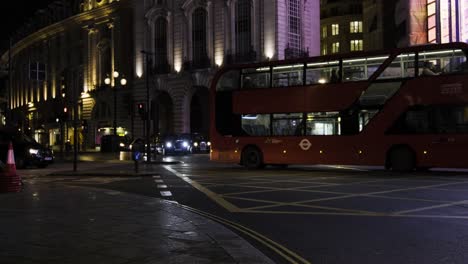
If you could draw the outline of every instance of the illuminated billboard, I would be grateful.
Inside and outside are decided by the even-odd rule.
[[[427,20],[428,42],[433,43],[444,43],[461,41],[468,42],[468,0],[426,0]]]

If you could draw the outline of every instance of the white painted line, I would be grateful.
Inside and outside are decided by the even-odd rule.
[[[154,180],[154,182],[159,183],[164,183],[164,181],[162,180]]]
[[[159,189],[166,189],[167,187],[167,185],[162,184],[158,184],[157,187]]]
[[[154,178],[160,178],[160,176],[158,175],[156,176],[151,176]]]
[[[467,204],[468,202],[467,200],[462,200],[464,201],[461,201],[449,203],[438,205],[431,206],[414,209],[402,211],[396,212],[393,214],[398,215],[403,215],[403,214],[416,212],[428,210],[438,208],[448,207],[461,204]]]
[[[165,165],[167,166],[163,166],[164,168],[183,180],[189,184],[193,187],[207,195],[209,197],[220,205],[228,210],[228,211],[233,212],[238,212],[239,208],[231,203],[230,203],[217,194],[206,188],[200,184],[174,169],[169,166]]]
[[[165,197],[172,196],[172,193],[169,191],[162,191],[160,192],[161,196]]]

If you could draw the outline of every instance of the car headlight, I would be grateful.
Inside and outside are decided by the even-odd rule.
[[[119,146],[121,147],[125,147],[125,144],[124,143],[120,143]]]
[[[196,142],[195,141],[193,145],[195,146],[193,147],[198,147],[198,143]]]
[[[170,142],[166,142],[166,144],[165,144],[167,148],[171,148],[172,147],[172,143]]]
[[[211,146],[211,142],[208,141],[207,144],[209,146]]]
[[[33,148],[29,149],[29,153],[32,155],[37,155],[39,151],[38,149],[31,149]]]
[[[187,148],[189,144],[188,143],[187,141],[183,141],[182,146],[186,148]]]

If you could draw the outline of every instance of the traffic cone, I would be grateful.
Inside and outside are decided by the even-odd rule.
[[[0,192],[18,192],[22,190],[22,182],[20,177],[16,172],[16,168],[14,154],[13,146],[11,142],[10,141],[7,157],[7,162],[5,167],[1,173],[0,174]]]

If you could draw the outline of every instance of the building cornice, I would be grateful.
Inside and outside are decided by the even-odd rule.
[[[70,28],[75,26],[84,25],[91,23],[104,18],[111,19],[110,15],[125,6],[126,1],[118,1],[81,13],[41,29],[31,34],[17,42],[11,47],[12,57],[13,57],[28,47],[34,44],[48,39],[60,33],[65,31]],[[9,51],[7,51],[1,56],[1,61],[6,62],[8,61]]]

